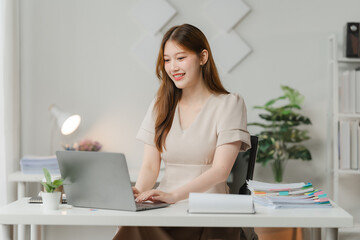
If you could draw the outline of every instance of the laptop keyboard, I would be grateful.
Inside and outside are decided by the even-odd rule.
[[[145,210],[159,208],[165,207],[169,205],[170,204],[164,203],[137,203],[136,201],[136,206],[137,210]]]

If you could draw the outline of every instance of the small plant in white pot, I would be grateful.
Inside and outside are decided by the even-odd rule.
[[[55,210],[59,209],[59,206],[62,192],[60,191],[54,191],[58,188],[63,185],[63,179],[57,179],[53,181],[52,182],[51,176],[49,172],[46,168],[43,168],[43,170],[46,182],[41,182],[41,183],[44,187],[44,192],[41,193],[43,204],[43,209],[46,211],[51,210]]]

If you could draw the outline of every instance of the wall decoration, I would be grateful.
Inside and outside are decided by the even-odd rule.
[[[207,2],[204,8],[204,14],[207,19],[215,25],[228,32],[232,30],[246,15],[251,9],[243,1],[239,0],[225,0],[227,1],[219,0],[211,0]]]
[[[149,33],[155,34],[159,32],[171,18],[175,16],[176,10],[165,0],[141,0],[135,4],[133,8],[131,13],[145,28]]]
[[[176,10],[165,0],[141,0],[135,4],[131,12],[132,16],[143,25],[146,30],[146,32],[142,39],[139,40],[139,42],[135,43],[132,48],[132,52],[147,66],[148,66],[152,72],[155,68],[158,51],[161,41],[162,37],[160,31],[176,14]]]
[[[221,69],[227,73],[229,73],[247,56],[251,53],[251,49],[233,29],[250,11],[250,7],[241,0],[207,0],[203,10],[205,18],[219,28],[218,34],[213,38],[210,41],[215,60]],[[143,37],[136,43],[132,46],[132,51],[152,72],[155,67],[158,52],[162,36],[160,30],[176,15],[177,11],[165,0],[141,0],[134,5],[131,13],[142,25],[146,31]]]
[[[208,20],[221,29],[220,33],[212,39],[210,40],[215,60],[221,69],[228,73],[232,71],[243,59],[251,53],[251,48],[235,33],[234,28],[250,11],[250,7],[241,0],[228,0],[224,1],[220,0],[209,0],[204,8],[204,15]]]
[[[223,70],[229,73],[251,52],[250,47],[233,31],[227,33],[222,33],[218,35],[213,39],[210,42],[215,61]]]
[[[161,41],[162,37],[160,33],[159,33],[155,35],[150,33],[146,33],[139,41],[132,46],[132,51],[141,61],[144,65],[145,67],[149,67],[149,68],[153,73],[156,66],[156,62]]]

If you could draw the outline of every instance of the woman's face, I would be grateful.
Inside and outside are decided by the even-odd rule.
[[[174,41],[167,41],[164,48],[164,64],[166,72],[175,84],[177,88],[182,89],[192,87],[202,82],[201,65],[202,63],[200,57],[195,53],[191,51],[187,50],[183,48],[178,44]]]

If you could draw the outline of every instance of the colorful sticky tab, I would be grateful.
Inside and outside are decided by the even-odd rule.
[[[323,191],[320,191],[313,194],[316,196],[324,194]]]
[[[312,183],[308,183],[302,187],[302,189],[311,188],[313,186]]]
[[[268,191],[277,192],[285,191],[289,191],[292,189],[286,188],[282,189],[271,189]]]
[[[327,194],[320,194],[322,195],[317,195],[318,198],[323,198],[327,197]]]
[[[289,195],[289,192],[287,191],[280,191],[279,194],[281,196],[285,196]]]

